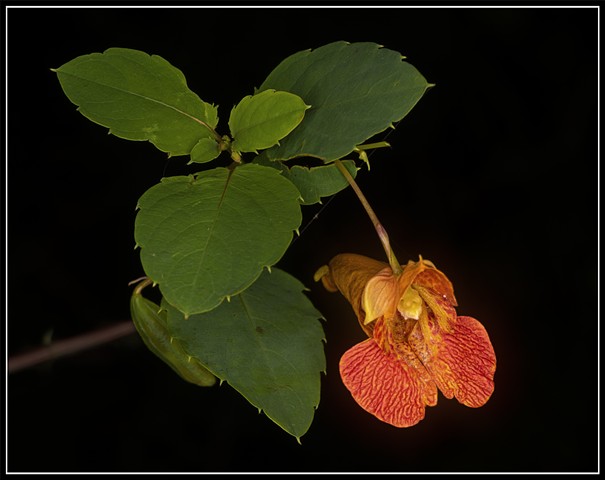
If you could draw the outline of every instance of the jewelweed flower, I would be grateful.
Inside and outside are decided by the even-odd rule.
[[[343,382],[359,405],[382,421],[398,427],[412,427],[424,418],[426,406],[437,405],[438,389],[448,400],[454,397],[461,403],[470,407],[482,407],[493,393],[496,357],[488,335],[482,324],[472,317],[456,315],[457,304],[451,281],[428,260],[409,261],[400,275],[395,275],[388,264],[357,254],[339,254],[315,273],[315,281],[321,280],[327,290],[341,292],[351,304],[365,333],[370,337],[345,352],[340,361],[339,369]]]

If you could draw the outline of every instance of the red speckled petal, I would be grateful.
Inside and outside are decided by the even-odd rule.
[[[457,316],[455,307],[451,304],[445,296],[438,295],[434,291],[419,285],[415,284],[411,287],[416,290],[429,309],[437,320],[441,329],[450,332],[451,330],[450,324],[455,321]]]
[[[496,367],[496,357],[487,333],[485,329],[480,322],[473,318],[464,316],[458,316],[455,322],[450,324],[452,328],[449,333],[442,331],[435,332],[426,343],[433,348],[428,359],[426,352],[418,352],[419,356],[444,396],[448,398],[455,397],[461,403],[470,407],[480,407],[487,402],[494,390],[494,375]],[[419,354],[424,353],[424,358]]]
[[[428,386],[422,382],[417,371],[404,362],[400,361],[392,354],[386,354],[373,339],[368,339],[345,352],[340,362],[340,371],[343,382],[359,405],[367,411],[383,421],[397,427],[409,427],[415,425],[425,417],[425,403],[423,398],[436,398],[436,389],[435,385]],[[435,388],[435,392],[423,392],[423,390],[431,387]]]
[[[436,269],[430,268],[423,271],[417,275],[413,283],[432,290],[438,295],[445,296],[446,300],[450,302],[453,306],[457,306],[457,303],[454,294],[453,286],[447,277],[440,271]]]

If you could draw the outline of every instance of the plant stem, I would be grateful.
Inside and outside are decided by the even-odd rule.
[[[402,272],[401,266],[391,248],[388,235],[366,198],[357,184],[346,168],[340,160],[335,160],[335,164],[351,186],[355,192],[365,210],[373,224],[376,231],[382,244],[390,264],[391,268],[396,276],[400,275]]]
[[[47,346],[13,356],[8,359],[8,373],[11,374],[30,368],[42,363],[84,351],[135,333],[136,329],[133,321],[126,321],[83,334],[67,339],[56,341]],[[139,283],[134,289],[134,294],[142,295],[142,290],[148,286],[154,284],[152,280],[144,276],[129,282],[129,286]]]
[[[76,353],[110,342],[131,334],[135,333],[135,327],[132,321],[126,321],[88,333],[71,338],[54,342],[51,345],[28,352],[13,356],[8,359],[8,373],[12,374],[45,362]]]

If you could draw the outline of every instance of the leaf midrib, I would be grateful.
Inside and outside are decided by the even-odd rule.
[[[212,221],[211,226],[203,246],[201,249],[202,253],[202,257],[198,263],[198,266],[192,282],[193,285],[198,285],[202,267],[205,263],[204,260],[207,254],[208,249],[208,245],[218,222],[221,212],[221,208],[225,198],[228,187],[235,169],[228,170],[228,172],[223,189],[216,208],[216,213]],[[226,297],[223,297],[220,302],[222,302]]]
[[[129,95],[131,95],[157,104],[172,110],[194,121],[200,125],[208,129],[206,122],[174,106],[157,99],[135,92],[127,90],[111,85],[106,84],[87,78],[76,75],[70,72],[66,72],[58,69],[54,71],[63,75],[70,76],[79,80],[85,81],[110,89]]]

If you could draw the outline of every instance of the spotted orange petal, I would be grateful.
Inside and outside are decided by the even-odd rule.
[[[488,335],[482,324],[472,317],[458,316],[455,321],[450,324],[451,328],[450,332],[446,332],[440,329],[431,321],[430,333],[427,338],[426,331],[423,332],[428,349],[416,352],[420,358],[444,396],[450,399],[454,397],[461,403],[470,407],[480,407],[487,402],[494,390],[494,375],[496,367],[496,357]],[[411,343],[413,349],[415,344]]]
[[[458,306],[455,298],[452,284],[446,276],[440,271],[435,268],[428,268],[417,275],[414,280],[414,284],[427,288],[433,291],[437,294],[443,297],[454,306]]]
[[[451,330],[451,323],[456,321],[457,314],[454,305],[448,300],[446,296],[439,295],[430,289],[415,283],[412,288],[416,290],[434,317],[437,319],[439,327],[443,330],[450,332]],[[425,326],[421,321],[421,326]]]
[[[343,382],[359,405],[382,421],[397,427],[409,427],[415,425],[424,418],[426,404],[435,405],[437,396],[437,391],[434,383],[428,384],[424,383],[416,369],[399,360],[392,352],[388,354],[379,347],[375,340],[371,338],[359,343],[344,353],[340,361],[340,372]],[[430,399],[427,403],[425,399]]]

